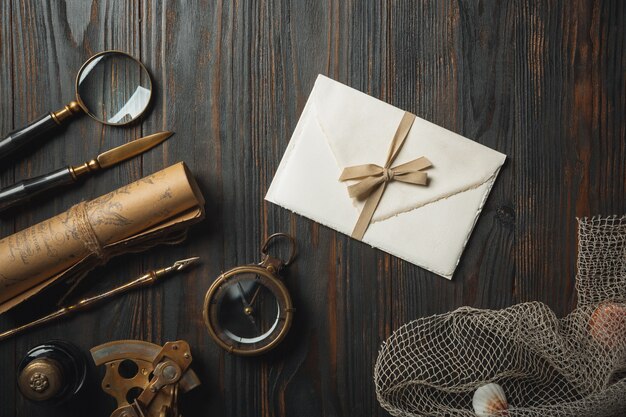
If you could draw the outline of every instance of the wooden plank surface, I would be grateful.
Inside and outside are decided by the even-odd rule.
[[[90,158],[107,149],[160,129],[177,132],[166,144],[51,198],[40,200],[0,221],[0,237],[62,212],[82,199],[90,199],[182,160],[190,166],[207,198],[207,220],[193,229],[185,244],[118,258],[93,272],[80,289],[87,295],[108,288],[151,268],[193,255],[202,256],[203,266],[151,288],[132,293],[69,320],[53,324],[0,344],[0,416],[108,416],[115,405],[99,388],[102,370],[92,368],[86,392],[76,401],[58,409],[42,409],[24,401],[14,385],[17,364],[29,347],[53,338],[69,339],[84,350],[114,339],[141,339],[160,344],[180,338],[189,341],[202,387],[183,397],[184,416],[385,416],[375,397],[372,375],[379,345],[397,327],[412,319],[466,305],[497,309],[521,301],[540,300],[563,316],[575,306],[576,216],[626,213],[626,103],[625,4],[620,1],[515,2],[463,1],[220,1],[0,0],[0,130],[2,134],[72,100],[75,73],[85,59],[103,49],[120,49],[140,58],[151,72],[156,92],[152,109],[142,122],[127,128],[104,127],[85,116],[75,121],[62,133],[20,161],[0,167],[0,186]],[[509,155],[451,282],[262,200],[319,72]],[[293,329],[279,350],[260,358],[238,358],[223,352],[210,340],[201,319],[203,295],[217,275],[234,266],[258,261],[261,241],[276,230],[295,235],[301,255],[285,276],[298,311]],[[0,319],[4,329],[49,308],[49,300],[40,300]]]

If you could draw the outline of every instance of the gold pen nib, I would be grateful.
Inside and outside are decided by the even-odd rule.
[[[200,257],[193,257],[191,258],[185,259],[177,261],[173,264],[173,267],[178,271],[180,271],[187,268],[196,263],[200,261]]]
[[[193,265],[199,262],[200,258],[198,257],[186,258],[188,259],[179,260],[170,266],[154,271],[154,276],[157,278],[175,272],[181,271],[188,268]]]
[[[99,155],[94,159],[81,165],[69,167],[75,178],[77,178],[86,174],[110,167],[121,162],[139,155],[149,150],[158,145],[170,137],[174,133],[169,131],[163,131],[140,138],[105,152]]]

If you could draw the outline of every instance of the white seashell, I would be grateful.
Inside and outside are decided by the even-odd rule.
[[[490,417],[504,415],[509,415],[505,412],[509,407],[504,391],[500,385],[495,383],[489,383],[478,388],[474,394],[472,402],[474,411],[478,417]]]

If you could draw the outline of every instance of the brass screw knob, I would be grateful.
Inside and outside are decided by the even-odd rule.
[[[44,359],[37,359],[29,363],[21,372],[18,378],[18,387],[23,395],[33,401],[43,401],[53,397],[64,388],[64,376],[60,366],[56,361],[49,358]]]
[[[29,385],[32,390],[39,393],[44,392],[49,386],[49,382],[48,378],[45,374],[38,372],[34,372],[31,376],[29,380]]]
[[[163,375],[166,379],[166,380],[170,381],[175,379],[177,375],[177,370],[175,367],[170,365],[171,366],[166,366],[163,370]]]

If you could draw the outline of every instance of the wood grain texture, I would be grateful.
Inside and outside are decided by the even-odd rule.
[[[103,370],[92,368],[87,390],[75,402],[57,409],[41,409],[23,400],[13,384],[17,364],[29,347],[53,338],[67,338],[84,350],[114,339],[142,339],[157,343],[183,338],[190,343],[202,387],[184,397],[184,416],[385,416],[375,397],[372,375],[379,345],[395,328],[412,319],[468,305],[495,309],[531,299],[545,302],[563,316],[575,305],[576,216],[626,213],[626,7],[622,1],[339,1],[109,0],[75,1],[0,0],[0,130],[2,134],[72,100],[75,73],[85,59],[103,49],[120,49],[140,58],[151,72],[156,90],[150,113],[138,124],[125,128],[104,127],[85,116],[75,121],[62,133],[11,166],[0,167],[0,186],[82,160],[142,135],[168,129],[177,132],[167,143],[61,194],[44,199],[0,220],[1,237],[67,209],[81,199],[90,199],[182,160],[191,167],[207,199],[207,220],[193,229],[187,242],[175,247],[158,247],[145,254],[124,256],[93,272],[80,288],[82,293],[95,293],[150,269],[187,256],[202,256],[203,265],[156,287],[131,293],[72,319],[53,324],[0,344],[0,416],[108,416],[115,405],[98,387]],[[326,75],[509,155],[451,282],[262,200],[265,195],[318,73]],[[284,275],[297,307],[295,325],[279,350],[260,358],[237,358],[222,351],[209,339],[201,319],[203,295],[217,275],[234,266],[258,261],[261,241],[276,230],[294,234],[301,248],[298,260]],[[43,300],[0,319],[5,328],[50,308]]]
[[[11,17],[11,3],[3,0],[0,4],[0,131],[4,133],[13,130],[13,73],[12,45],[13,33],[13,27]],[[0,348],[0,367],[7,376],[2,378],[10,378],[15,374],[16,366],[16,360],[15,341],[7,341]],[[17,395],[15,385],[11,383],[0,389],[0,402],[3,406],[3,415],[16,415],[15,403]],[[13,170],[4,166],[0,166],[0,187],[6,187],[14,182]],[[3,221],[0,225],[0,235],[5,236],[15,232],[13,221]],[[7,328],[13,325],[13,320],[6,317],[0,316],[0,327]]]

